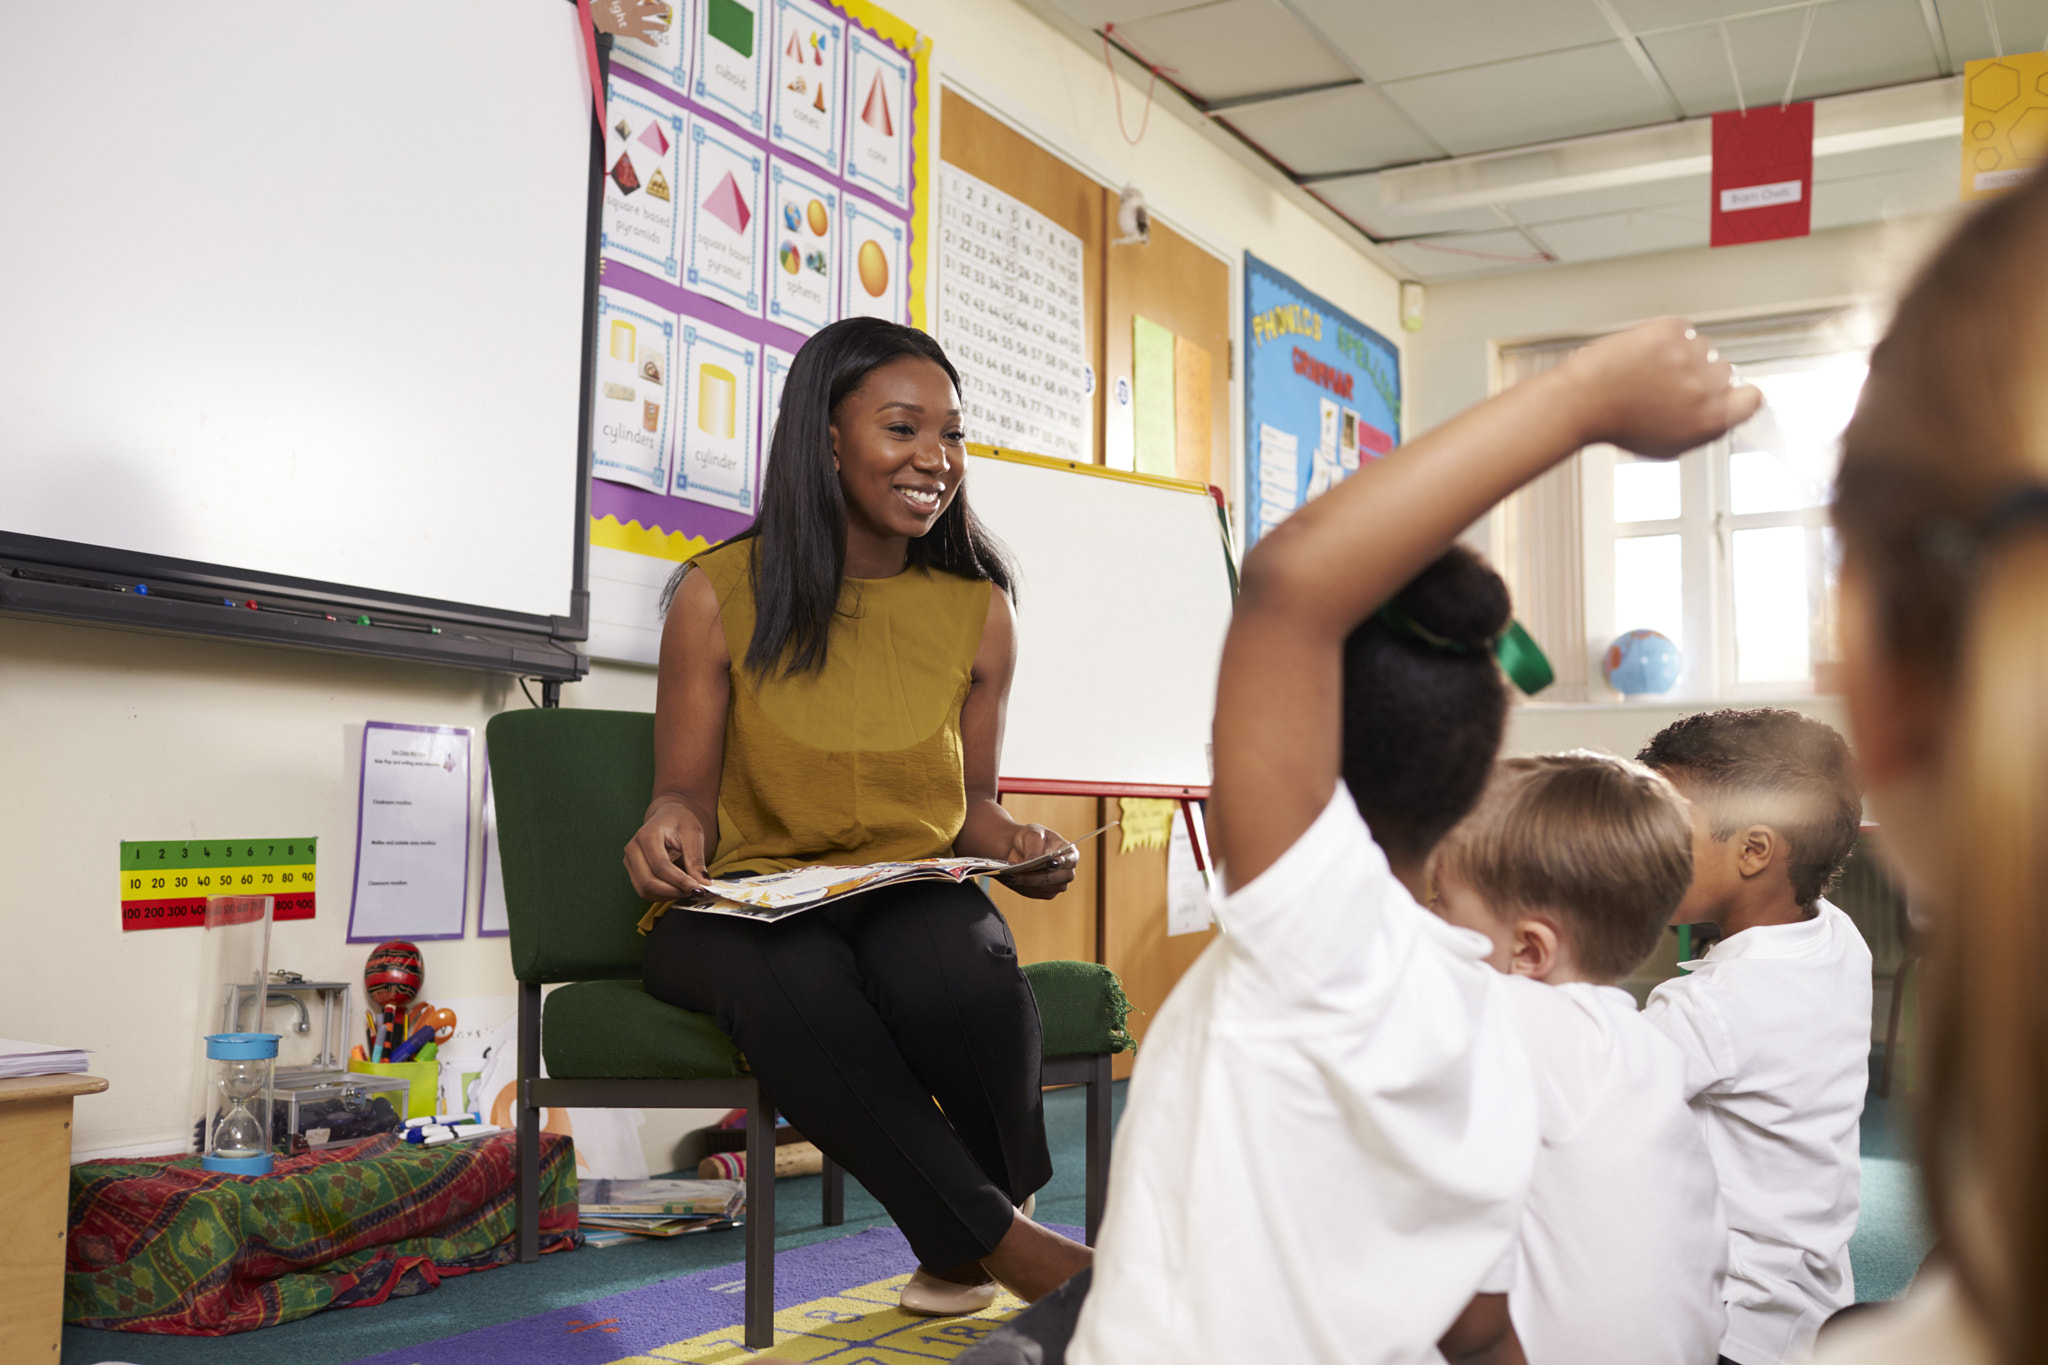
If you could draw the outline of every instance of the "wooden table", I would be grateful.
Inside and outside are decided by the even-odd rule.
[[[107,1090],[106,1080],[80,1073],[0,1079],[0,1287],[0,1342],[6,1342],[10,1360],[57,1363],[60,1345],[73,1096]]]

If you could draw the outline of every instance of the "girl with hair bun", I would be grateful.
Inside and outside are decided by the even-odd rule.
[[[1005,919],[977,885],[922,881],[876,890],[772,924],[668,908],[708,878],[957,854],[1023,862],[1064,846],[1054,831],[1016,821],[997,801],[997,762],[1016,651],[1009,562],[967,505],[958,375],[937,344],[922,331],[858,317],[822,329],[799,350],[787,378],[755,527],[685,564],[666,594],[656,718],[656,792],[624,858],[636,889],[650,900],[643,983],[657,999],[714,1016],[791,1122],[882,1201],[923,1263],[901,1294],[906,1310],[939,1314],[976,1312],[994,1302],[997,1279],[1028,1300],[1037,1298],[1089,1263],[1090,1250],[1039,1226],[1018,1209],[1051,1175],[1040,1096],[1040,1019]],[[1050,868],[1003,878],[1014,891],[1041,899],[1059,894],[1074,877],[1071,847]]]

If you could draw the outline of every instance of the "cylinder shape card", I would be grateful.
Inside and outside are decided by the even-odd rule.
[[[614,319],[611,324],[609,348],[612,359],[630,363],[634,361],[636,348],[636,332],[632,323],[619,319]]]
[[[732,372],[720,366],[707,363],[699,366],[698,411],[696,424],[699,430],[716,439],[731,440],[736,435],[737,383]]]

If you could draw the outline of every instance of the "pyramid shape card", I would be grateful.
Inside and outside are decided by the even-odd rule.
[[[763,313],[763,268],[767,264],[769,213],[762,210],[768,158],[766,153],[707,119],[697,118],[690,123],[687,162],[691,192],[689,207],[682,286],[757,317]]]
[[[768,272],[766,317],[807,335],[838,318],[837,243],[841,195],[827,179],[791,161],[778,157],[771,159],[768,182],[768,223],[774,253]]]
[[[847,28],[848,92],[846,126],[845,177],[850,183],[903,209],[910,206],[909,96],[912,71],[909,59],[897,49],[856,27]]]
[[[775,15],[783,41],[778,49],[769,137],[778,150],[798,156],[826,172],[839,173],[843,161],[842,122],[839,116],[839,89],[848,30],[846,22],[814,0],[775,0]]]
[[[682,149],[689,120],[680,108],[639,85],[612,81],[607,106],[612,125],[607,132],[607,179],[604,188],[601,248],[605,256],[673,283],[680,283],[684,254],[683,210],[689,185]]]
[[[766,108],[770,58],[780,59],[768,27],[772,17],[766,11],[776,0],[704,0],[695,7],[701,29],[698,46],[699,58],[689,91],[696,100],[756,135],[767,132]]]

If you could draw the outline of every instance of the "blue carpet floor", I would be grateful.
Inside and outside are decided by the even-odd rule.
[[[125,1362],[144,1365],[336,1365],[616,1294],[715,1266],[738,1265],[744,1253],[739,1232],[730,1231],[551,1255],[532,1265],[516,1265],[451,1279],[433,1292],[367,1309],[339,1310],[257,1332],[217,1338],[170,1337],[65,1328],[61,1365]],[[1914,1168],[1906,1152],[1903,1099],[1879,1100],[1872,1091],[1863,1123],[1862,1216],[1850,1248],[1859,1301],[1895,1298],[1910,1282],[1930,1242]],[[1083,1093],[1077,1088],[1047,1093],[1045,1113],[1056,1175],[1040,1197],[1036,1216],[1043,1222],[1079,1225],[1083,1220]],[[820,1180],[809,1177],[781,1180],[777,1188],[777,1244],[779,1251],[890,1224],[880,1207],[856,1182],[847,1182],[845,1225],[827,1228],[820,1221]],[[1115,1112],[1120,1113],[1124,1085],[1115,1086]]]

